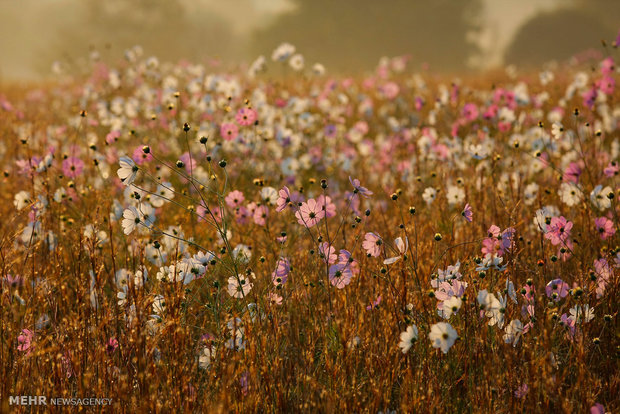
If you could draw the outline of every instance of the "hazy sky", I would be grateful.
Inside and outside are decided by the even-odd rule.
[[[40,51],[52,48],[51,40],[54,34],[79,22],[80,14],[84,12],[79,0],[0,0],[0,75],[2,79],[32,78],[37,76],[35,61]],[[527,19],[542,11],[552,9],[559,4],[566,4],[572,0],[483,0],[485,7],[483,18],[483,32],[480,40],[484,53],[483,60],[488,67],[500,64],[503,51],[510,41],[513,34]],[[275,17],[290,10],[294,6],[287,0],[183,0],[187,9],[192,13],[207,13],[225,24],[236,36],[236,42],[244,43],[258,25],[267,25]],[[241,54],[236,56],[239,60],[250,61],[256,56],[245,56]]]

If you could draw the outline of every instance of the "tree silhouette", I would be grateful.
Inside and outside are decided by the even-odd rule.
[[[504,56],[505,63],[512,63],[521,66],[536,66],[553,60],[564,61],[578,53],[590,49],[595,49],[601,47],[601,40],[611,40],[614,36],[614,30],[610,27],[606,26],[602,18],[595,12],[597,8],[589,6],[558,10],[541,14],[531,19],[520,28],[507,49]]]
[[[464,68],[469,57],[479,50],[469,39],[468,32],[478,30],[475,18],[481,8],[480,0],[435,0],[392,0],[388,1],[366,0],[314,0],[308,1],[296,0],[296,10],[279,17],[273,24],[256,32],[251,48],[254,54],[267,54],[280,43],[286,41],[292,43],[310,61],[318,61],[327,65],[330,70],[349,70],[373,68],[381,56],[411,55],[415,63],[427,62],[433,70],[451,70]]]

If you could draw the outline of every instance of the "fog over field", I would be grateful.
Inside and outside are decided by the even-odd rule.
[[[267,53],[281,41],[292,41],[308,58],[325,63],[333,70],[360,70],[372,68],[383,53],[394,55],[411,55],[417,67],[428,62],[434,70],[449,71],[465,68],[474,69],[494,68],[506,62],[506,54],[511,50],[510,63],[540,63],[544,60],[563,59],[614,34],[619,14],[613,0],[531,0],[403,1],[377,2],[370,0],[318,1],[286,0],[243,0],[229,1],[207,0],[139,0],[130,2],[122,0],[0,0],[0,79],[35,79],[48,74],[53,60],[62,59],[79,64],[75,59],[87,55],[90,48],[96,48],[105,57],[118,58],[126,48],[140,43],[148,54],[157,54],[161,59],[201,61],[206,58],[219,58],[226,62],[251,62],[257,55]],[[531,38],[519,33],[521,27],[536,18],[541,19],[527,30]],[[543,45],[536,42],[546,30],[552,38]],[[581,24],[576,27],[571,11],[578,11]],[[568,10],[568,15],[553,17]]]

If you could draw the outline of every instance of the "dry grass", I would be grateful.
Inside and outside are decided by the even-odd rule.
[[[536,168],[536,129],[551,133],[548,115],[563,96],[574,74],[560,70],[552,83],[541,87],[534,72],[512,81],[503,75],[464,80],[457,95],[435,110],[438,143],[451,144],[450,131],[467,102],[489,107],[493,87],[511,90],[520,79],[530,79],[530,98],[546,90],[550,98],[537,108],[532,102],[515,106],[516,119],[506,132],[498,129],[499,120],[479,118],[460,127],[459,136],[474,144],[486,134],[493,151],[481,162],[451,146],[445,161],[436,160],[421,141],[431,111],[444,83],[450,92],[450,80],[427,77],[425,90],[404,74],[392,75],[402,90],[396,100],[384,99],[376,88],[363,90],[362,79],[354,80],[355,89],[339,87],[325,95],[331,108],[322,108],[312,99],[307,110],[316,122],[306,123],[292,107],[276,108],[276,100],[324,90],[326,78],[290,78],[286,82],[240,78],[241,92],[228,101],[224,93],[201,88],[197,95],[184,89],[193,76],[179,68],[175,110],[169,111],[165,100],[148,101],[129,77],[123,66],[123,86],[116,90],[100,78],[67,80],[37,88],[7,89],[0,94],[13,104],[13,110],[0,110],[1,160],[5,171],[0,192],[0,324],[0,411],[20,410],[8,404],[9,395],[113,398],[113,412],[386,412],[586,412],[597,402],[613,413],[619,410],[618,322],[617,234],[603,241],[594,227],[594,218],[608,215],[618,229],[618,180],[602,171],[615,158],[612,142],[618,139],[618,114],[610,130],[603,127],[601,113],[585,108],[578,93],[566,102],[562,122],[581,142],[544,149],[553,164]],[[205,247],[216,252],[217,264],[208,266],[204,276],[188,284],[156,280],[159,267],[145,257],[145,245],[167,237],[158,230],[123,234],[121,220],[110,217],[116,199],[125,207],[137,201],[123,195],[124,187],[116,177],[119,156],[148,144],[156,159],[141,165],[135,184],[155,190],[155,176],[164,174],[177,192],[173,200],[157,210],[156,228],[178,226],[195,245],[172,242],[164,247],[168,265]],[[298,158],[309,151],[317,158],[290,176],[289,189],[302,189],[306,198],[330,195],[339,213],[309,229],[299,224],[290,209],[277,213],[272,205],[265,225],[239,223],[223,198],[232,190],[243,191],[247,202],[260,202],[259,190],[270,185],[278,191],[287,182],[281,168],[283,157]],[[433,275],[458,261],[467,286],[461,309],[447,321],[458,331],[458,340],[446,354],[432,347],[427,333],[440,320],[430,282]],[[518,305],[508,300],[504,320],[531,321],[521,310],[526,300],[520,289],[529,282],[536,289],[533,325],[515,346],[503,341],[504,329],[489,325],[476,300],[479,290],[503,293],[507,278],[516,285]],[[562,215],[574,223],[572,257],[553,261],[559,250],[532,225],[537,208],[555,204]],[[318,234],[336,248],[351,251],[361,270],[343,290],[332,286],[318,250]],[[503,256],[505,271],[489,270],[483,279],[475,268],[488,227],[515,227],[514,243]],[[243,99],[257,100],[255,88],[266,92],[266,102],[256,102],[260,126],[240,128],[249,144],[225,144],[216,127],[246,105]],[[96,104],[119,97],[134,97],[140,102],[135,122],[122,120],[118,143],[105,144],[110,128]],[[584,162],[579,184],[585,196],[574,206],[566,206],[557,194],[568,161]],[[22,189],[49,202],[38,218],[43,233],[22,240],[33,202],[18,211],[12,201]],[[205,187],[191,186],[174,165],[190,141],[194,160],[212,178]],[[593,321],[579,324],[572,339],[559,317],[578,304],[589,304],[596,312]],[[143,287],[130,276],[125,303],[118,305],[116,274],[123,268],[133,273],[145,266],[149,273]],[[202,196],[212,208],[224,206],[224,222],[232,235],[219,242],[223,224],[196,218]],[[375,193],[362,199],[357,222],[343,192],[352,190],[349,174]],[[228,277],[254,272],[253,288],[242,298],[232,298],[227,291]],[[16,161],[45,156],[50,146],[55,146],[54,162],[43,172],[20,171]],[[344,137],[359,119],[368,122],[370,155]],[[617,193],[606,212],[597,210],[588,197],[598,183]],[[238,317],[244,329],[244,350],[229,349],[227,322]],[[384,241],[382,257],[367,257],[361,245],[367,231],[378,233]],[[405,260],[384,266],[395,237],[408,238],[410,249]],[[613,267],[603,295],[598,296],[594,261],[604,257]],[[572,293],[555,303],[545,295],[545,285],[556,277],[568,283]],[[289,258],[292,268],[285,284],[277,289],[270,277],[280,256]],[[406,355],[398,348],[399,336],[413,322],[420,329],[419,339]],[[63,155],[75,154],[86,163],[82,173],[71,179],[62,169]],[[136,63],[141,82],[156,91],[163,88],[157,76],[173,73],[165,68],[153,75]],[[283,128],[300,137],[295,150],[263,131]],[[452,207],[444,198],[448,184],[463,188],[467,198]],[[248,264],[233,258],[230,252],[240,242],[252,248]],[[375,107],[372,115],[357,112],[358,94],[365,93]],[[526,205],[523,188],[534,181],[541,187],[533,202]],[[25,328],[35,333],[28,350],[19,350],[18,338]],[[84,233],[88,224],[108,234],[100,244]],[[198,356],[206,346],[214,352],[208,368],[200,368]],[[155,294],[164,296],[165,309],[153,323]],[[429,207],[422,197],[425,187],[442,189]],[[322,134],[326,124],[343,125],[333,140]],[[217,102],[208,116],[199,98],[208,94]],[[473,206],[473,223],[466,222],[460,214],[466,201]],[[608,111],[618,110],[618,91],[607,96]],[[505,174],[518,174],[515,185],[500,186]],[[211,133],[207,146],[199,146],[199,130]],[[282,305],[269,302],[269,292],[283,296]],[[523,383],[530,389],[523,399],[514,394]],[[53,196],[60,187],[68,196],[56,203]],[[391,115],[400,122],[399,133],[389,127]],[[49,249],[48,231],[56,236],[56,248]],[[383,299],[377,309],[366,309],[379,295]],[[418,95],[426,101],[422,109],[413,109]],[[21,277],[22,284],[10,284],[8,275]],[[288,236],[284,244],[275,241],[282,231]],[[397,168],[407,161],[408,177]],[[117,349],[107,347],[112,337],[119,343]],[[84,98],[84,84],[94,92]]]

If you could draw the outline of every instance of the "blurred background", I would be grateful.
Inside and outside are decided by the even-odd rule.
[[[307,63],[322,62],[331,73],[343,71],[350,73],[372,69],[382,56],[409,55],[412,69],[429,68],[436,72],[488,70],[507,64],[516,64],[520,67],[537,66],[550,61],[565,61],[574,57],[606,54],[600,40],[612,44],[620,28],[620,0],[260,0],[0,0],[0,80],[30,80],[49,76],[52,62],[58,60],[76,65],[94,49],[105,59],[114,61],[121,58],[125,49],[138,44],[142,46],[146,54],[158,56],[160,60],[201,62],[250,63],[261,54],[269,58],[273,49],[284,41],[294,44],[305,57]]]

